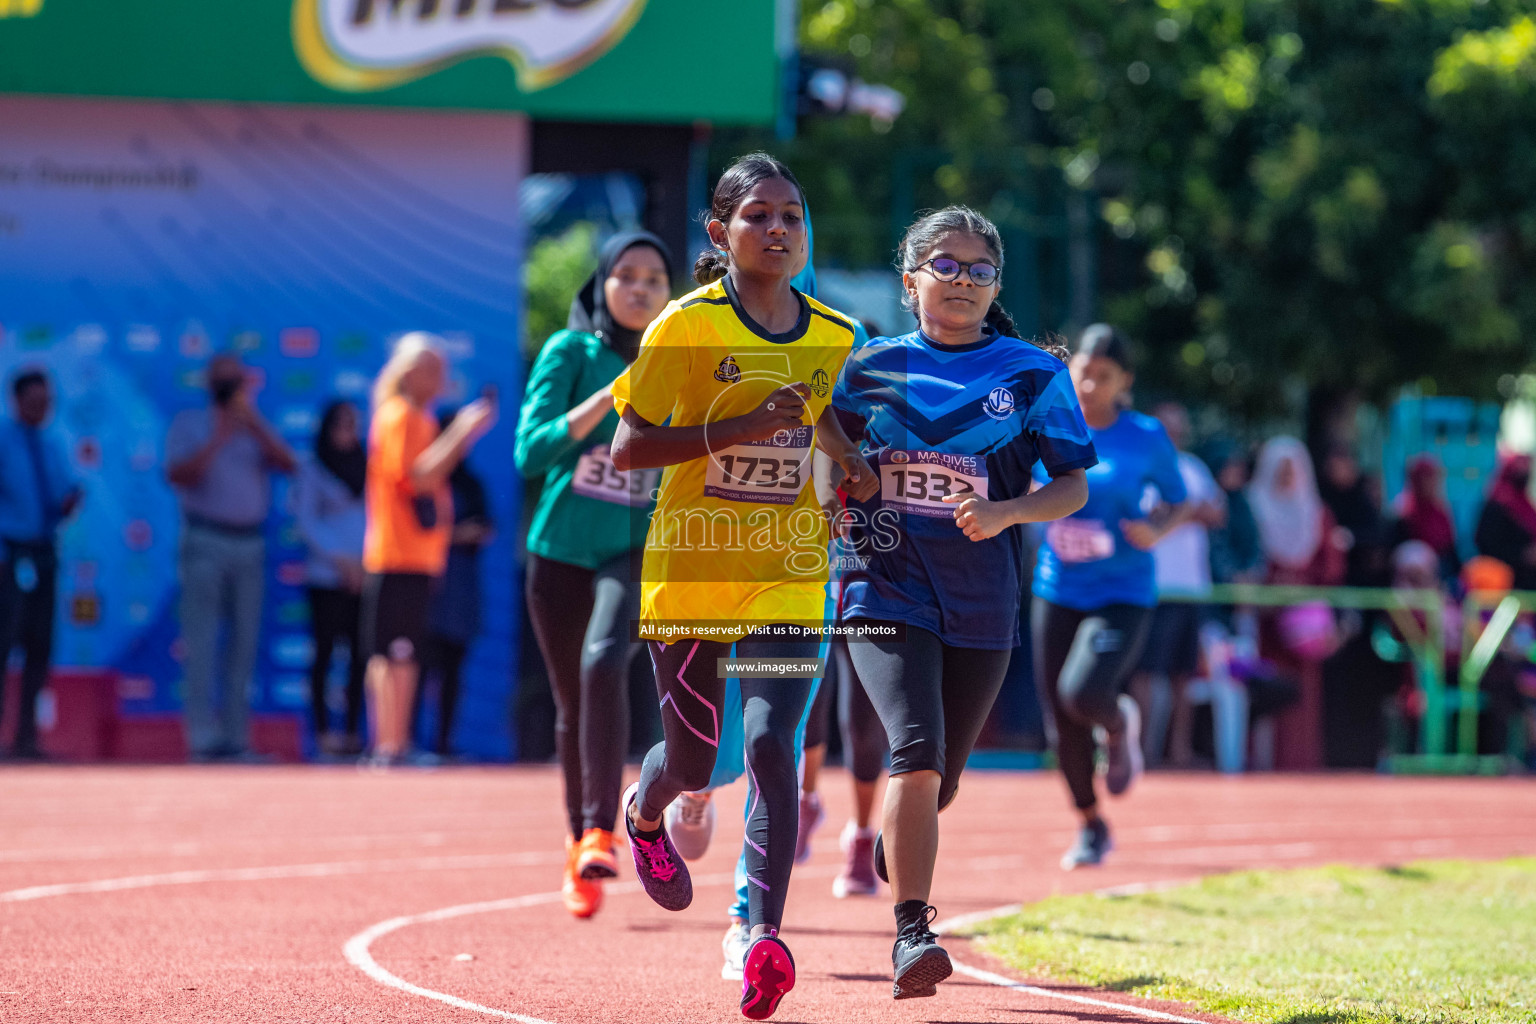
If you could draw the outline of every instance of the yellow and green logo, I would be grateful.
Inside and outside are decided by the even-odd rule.
[[[0,18],[23,18],[35,16],[41,11],[43,0],[0,0]]]
[[[628,33],[640,16],[647,0],[294,0],[292,28],[296,53],[310,75],[333,89],[354,92],[373,91],[405,84],[467,59],[487,55],[504,57],[515,68],[519,87],[528,92],[545,88],[573,75],[603,55]],[[42,0],[0,0],[0,9],[8,4],[39,4]]]

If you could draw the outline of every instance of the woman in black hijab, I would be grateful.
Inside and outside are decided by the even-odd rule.
[[[601,879],[616,875],[613,831],[617,818],[623,757],[628,743],[627,669],[639,645],[632,642],[631,622],[639,615],[639,553],[644,547],[659,470],[618,471],[608,453],[618,421],[609,387],[637,354],[642,334],[668,304],[672,265],[665,246],[657,236],[639,232],[617,235],[601,249],[598,268],[575,296],[567,327],[547,340],[531,369],[516,438],[515,461],[525,478],[543,478],[543,487],[529,527],[526,595],[530,620],[550,677],[556,705],[556,743],[564,774],[569,833],[563,893],[565,905],[576,917],[590,917],[602,903]]]
[[[364,489],[367,459],[362,442],[360,413],[355,405],[343,399],[331,402],[322,413],[315,441],[314,458],[300,465],[293,493],[296,526],[307,547],[306,575],[314,648],[310,681],[316,745],[326,757],[354,756],[362,751],[361,726],[366,658],[359,645],[360,593],[363,577],[361,561],[365,528]],[[326,693],[334,649],[339,644],[346,644],[349,654],[344,732],[332,729]]]

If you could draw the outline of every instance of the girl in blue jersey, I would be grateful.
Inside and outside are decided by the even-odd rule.
[[[1065,869],[1099,863],[1111,846],[1108,828],[1098,811],[1095,790],[1095,729],[1103,731],[1107,748],[1106,788],[1113,796],[1124,793],[1141,770],[1140,717],[1135,702],[1121,690],[1138,663],[1157,598],[1151,547],[1188,517],[1176,449],[1157,420],[1125,408],[1133,373],[1128,342],[1115,328],[1100,323],[1085,330],[1068,365],[1099,462],[1087,472],[1089,499],[1079,510],[1047,527],[1036,565],[1032,622],[1037,685],[1055,723],[1058,761],[1083,824],[1078,840],[1061,861]]]
[[[869,560],[843,577],[843,620],[866,635],[848,643],[853,665],[887,732],[892,762],[875,867],[891,884],[899,933],[892,953],[895,999],[931,995],[953,967],[929,926],[936,912],[928,903],[938,842],[938,813],[955,795],[960,774],[1000,687],[1016,636],[1025,562],[1023,524],[1067,516],[1088,500],[1085,472],[1096,457],[1063,362],[1013,334],[1013,323],[997,303],[1003,252],[997,227],[971,209],[952,207],[925,216],[908,230],[899,253],[907,302],[921,329],[902,338],[878,338],[851,354],[832,399],[848,432],[879,467],[880,492],[866,501],[850,499],[844,519],[858,558]],[[1051,481],[1031,494],[1031,466],[1042,461]]]

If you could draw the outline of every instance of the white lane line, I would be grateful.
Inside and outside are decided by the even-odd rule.
[[[165,886],[201,884],[226,881],[243,882],[298,878],[315,878],[386,871],[426,871],[536,865],[549,862],[548,855],[527,853],[447,856],[380,860],[359,860],[262,867],[193,870],[34,886],[0,892],[0,903],[27,902],[60,896],[123,891]]]
[[[421,997],[441,1002],[454,1007],[525,1024],[554,1024],[543,1019],[477,1004],[453,995],[419,986],[395,975],[377,963],[370,948],[375,941],[391,933],[411,926],[478,914],[489,913],[557,902],[561,900],[562,894],[556,891],[489,901],[459,905],[412,915],[404,915],[373,925],[348,939],[342,950],[347,961],[381,984]],[[644,891],[639,883],[632,881],[605,884],[606,895],[624,895]],[[735,883],[734,873],[698,877],[693,880],[696,886]]]
[[[1209,1024],[1195,1019],[1139,1006],[1055,991],[1015,980],[965,963],[951,954],[951,961],[957,971],[976,980],[1034,996],[1113,1010],[1132,1015],[1179,1024]],[[993,919],[1015,913],[1023,909],[1023,904],[1010,904],[988,910],[962,915],[936,923],[933,927],[935,932],[941,935],[952,935],[972,929]],[[1165,883],[1143,883],[1141,891],[1147,891],[1155,887],[1167,888],[1183,883],[1170,881]],[[1134,887],[1121,886],[1099,891],[1098,895],[1116,895]]]
[[[438,910],[398,917],[376,924],[349,939],[342,948],[346,959],[373,979],[389,987],[455,1007],[526,1024],[555,1024],[544,1020],[478,1004],[408,982],[380,966],[371,954],[370,945],[383,936],[410,926],[471,915],[552,903],[562,898],[558,891],[492,901],[459,905]],[[1109,1009],[1136,1016],[1176,1024],[1209,1024],[1201,1021],[1133,1005],[1058,992],[1019,982],[966,964],[951,957],[956,969],[972,978],[1001,987],[1044,998]],[[959,916],[940,923],[935,929],[943,935],[978,925],[990,919],[1020,910],[1022,905],[1014,904],[985,911]],[[626,895],[644,891],[637,881],[605,885],[608,895]],[[694,878],[695,886],[735,883],[734,873]],[[830,866],[796,868],[796,878],[834,874]],[[974,870],[979,866],[996,866],[997,857],[960,861],[957,867]]]
[[[342,948],[347,961],[378,983],[414,995],[438,1001],[457,1008],[526,1024],[553,1024],[542,1019],[482,1005],[445,993],[418,986],[393,974],[378,964],[371,954],[370,947],[374,941],[399,929],[419,924],[475,914],[514,909],[559,901],[562,894],[558,891],[456,906],[420,914],[397,917],[374,925],[350,938]]]

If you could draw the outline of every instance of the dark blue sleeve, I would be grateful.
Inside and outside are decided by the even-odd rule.
[[[1033,441],[1039,456],[1039,464],[1051,478],[1077,469],[1086,468],[1097,464],[1097,456],[1079,406],[1069,372],[1064,367],[1056,372],[1034,401],[1023,428]]]
[[[866,402],[856,382],[859,376],[858,370],[862,354],[868,349],[856,343],[859,332],[855,331],[856,344],[844,362],[833,391],[831,402],[833,410],[843,431],[850,440],[857,443],[864,439],[867,420]]]

